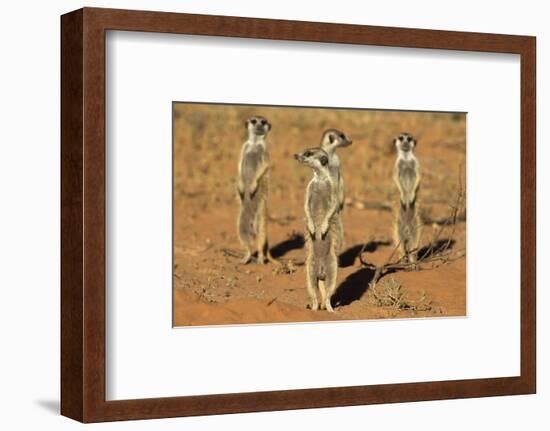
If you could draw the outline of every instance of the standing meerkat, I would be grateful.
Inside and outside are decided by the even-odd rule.
[[[311,310],[325,309],[330,312],[334,311],[331,304],[331,298],[336,289],[336,283],[338,266],[337,247],[339,208],[337,184],[333,181],[329,168],[329,155],[320,148],[312,148],[294,156],[299,162],[313,169],[313,176],[307,186],[304,205],[306,226],[306,270],[307,288],[311,301]],[[320,298],[318,298],[317,291],[319,291]]]
[[[245,256],[240,262],[247,265],[252,259],[253,241],[257,249],[257,262],[263,264],[267,261],[276,262],[272,257],[268,248],[267,231],[267,196],[268,192],[270,160],[266,142],[266,138],[272,126],[263,116],[251,116],[245,123],[248,137],[241,150],[238,168],[238,177],[237,186],[240,203],[240,208],[238,220],[238,228],[239,238],[245,250]]]
[[[394,168],[393,179],[399,191],[399,203],[396,209],[396,214],[394,228],[394,242],[399,245],[402,259],[404,257],[411,262],[416,262],[416,256],[419,243],[420,233],[420,222],[417,196],[420,183],[420,165],[415,153],[416,145],[416,141],[410,134],[402,133],[394,141],[397,152],[397,156]]]
[[[336,148],[350,146],[353,141],[342,132],[336,129],[328,129],[322,134],[321,147],[329,156],[329,170],[332,178],[337,188],[339,211],[342,212],[344,207],[345,199],[345,190],[340,159],[336,152]],[[344,231],[341,217],[339,217],[337,246],[337,250],[339,253],[343,243]]]

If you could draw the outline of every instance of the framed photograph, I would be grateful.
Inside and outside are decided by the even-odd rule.
[[[536,393],[536,266],[535,37],[121,10],[84,8],[61,16],[62,78],[61,207],[61,412],[81,422],[92,422]]]

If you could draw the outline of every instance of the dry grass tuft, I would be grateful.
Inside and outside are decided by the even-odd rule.
[[[291,259],[287,261],[282,261],[281,260],[280,265],[275,265],[272,270],[273,275],[291,274],[295,273],[297,269],[297,268],[292,259]]]
[[[392,277],[384,279],[370,288],[368,292],[368,299],[371,304],[380,307],[386,307],[399,310],[418,311],[435,311],[435,309],[431,302],[427,298],[424,292],[419,299],[413,300],[409,297],[402,285],[401,282]]]

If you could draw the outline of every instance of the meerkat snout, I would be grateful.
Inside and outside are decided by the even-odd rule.
[[[294,155],[294,158],[301,163],[314,169],[319,169],[326,168],[328,164],[329,160],[328,155],[325,151],[320,148],[314,148],[306,150],[302,153],[298,153]]]

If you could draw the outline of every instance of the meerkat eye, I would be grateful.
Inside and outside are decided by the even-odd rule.
[[[342,133],[341,132],[340,137],[341,139],[345,139],[345,135]]]
[[[312,155],[311,151],[306,151],[304,154],[305,157],[310,157]]]
[[[261,120],[261,125],[264,125],[268,122],[264,119]]]
[[[257,120],[255,119],[251,119],[250,121],[254,126],[257,122]]]
[[[334,139],[334,135],[330,134],[329,137],[329,142],[332,143],[333,143],[335,138]]]

